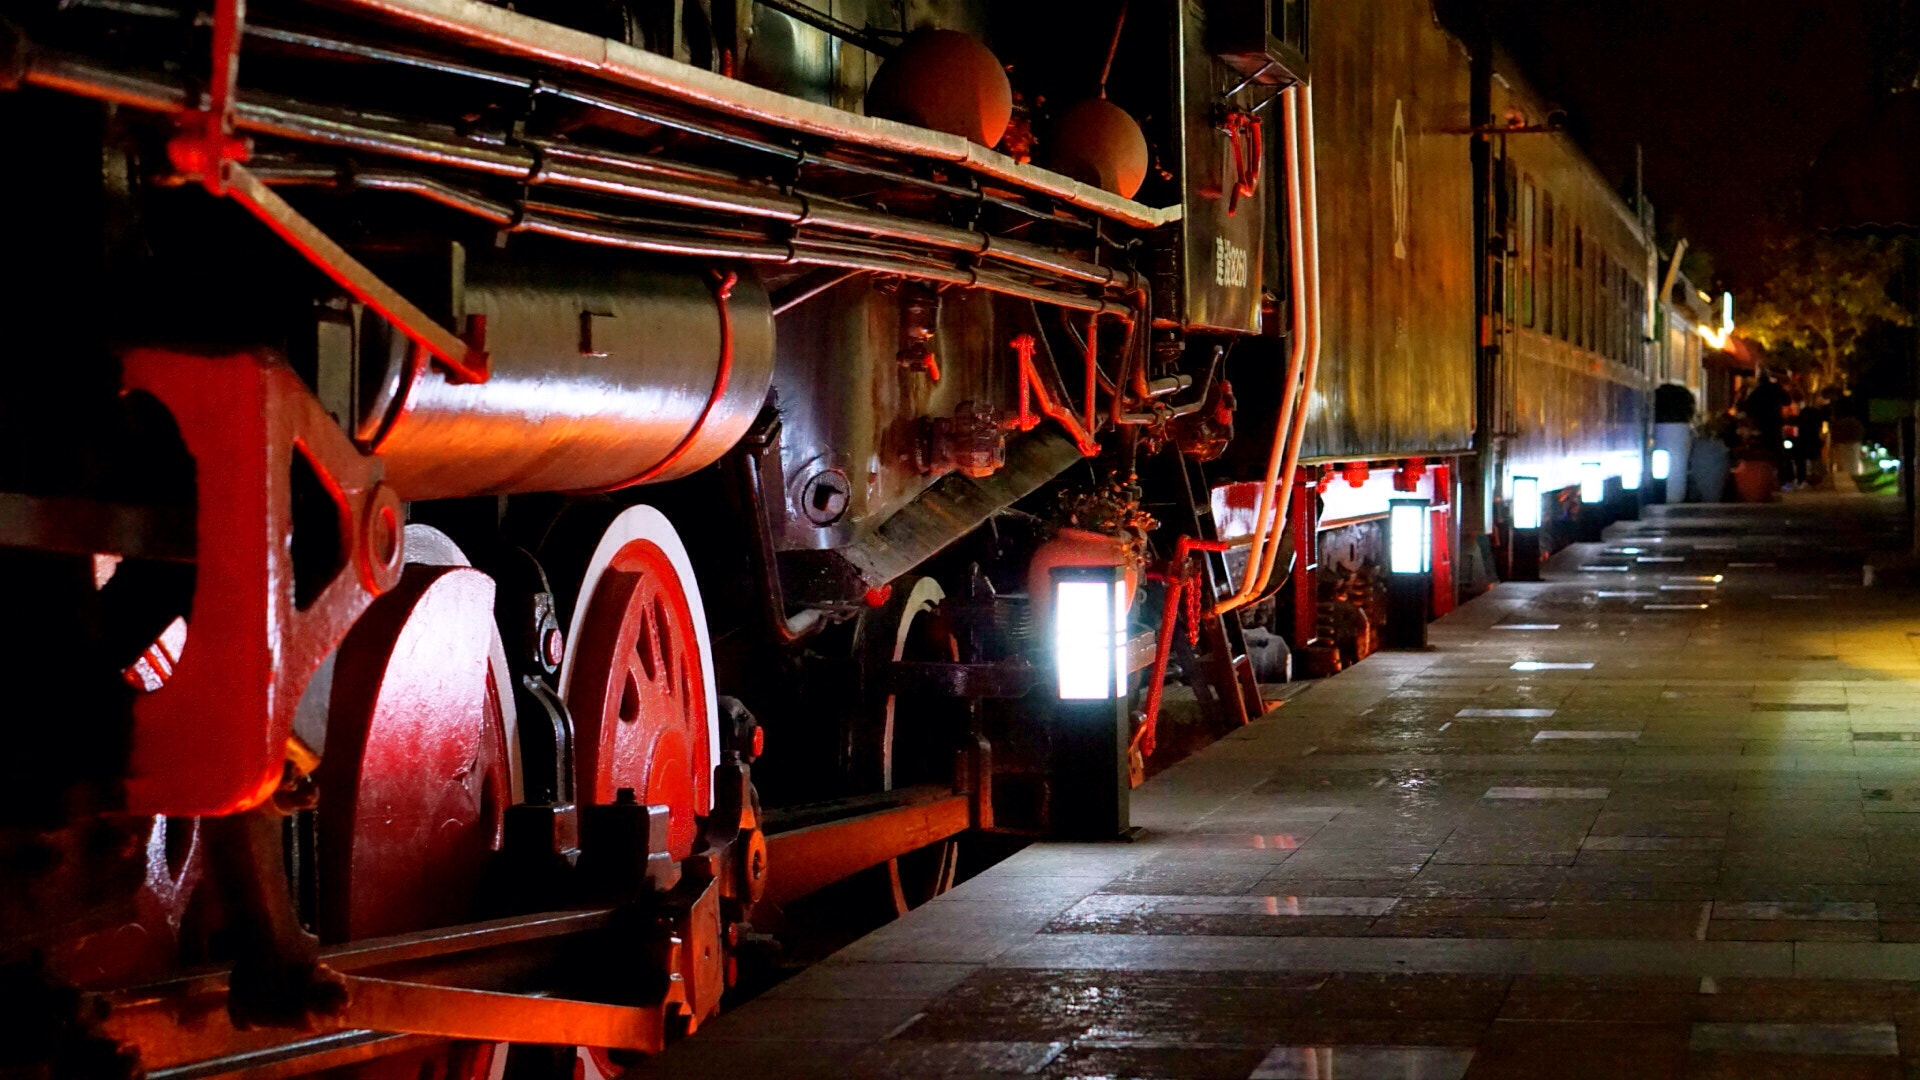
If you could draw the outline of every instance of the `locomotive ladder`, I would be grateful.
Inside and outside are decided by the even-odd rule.
[[[1197,552],[1204,599],[1200,621],[1201,644],[1191,676],[1200,703],[1218,719],[1238,727],[1263,714],[1266,708],[1246,648],[1243,631],[1237,613],[1214,613],[1217,603],[1234,592],[1224,552]],[[1177,455],[1182,497],[1181,509],[1188,519],[1177,523],[1178,531],[1208,541],[1220,539],[1211,504],[1211,490],[1202,464],[1182,454]]]

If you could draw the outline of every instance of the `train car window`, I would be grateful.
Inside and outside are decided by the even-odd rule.
[[[1571,239],[1567,216],[1560,207],[1556,207],[1556,229],[1554,240],[1556,250],[1553,317],[1555,334],[1564,341],[1569,339],[1569,299],[1571,279],[1570,268]]]
[[[1584,348],[1588,345],[1586,332],[1587,290],[1587,277],[1584,247],[1584,230],[1576,224],[1572,230],[1572,244],[1571,248],[1572,274],[1573,341],[1579,347]]]
[[[1650,327],[1647,322],[1647,313],[1642,307],[1646,293],[1646,283],[1636,277],[1631,279],[1632,295],[1636,298],[1633,314],[1629,316],[1632,330],[1632,352],[1635,367],[1644,372],[1647,368],[1648,352],[1646,345],[1650,332]]]
[[[1634,300],[1631,276],[1625,266],[1616,267],[1616,281],[1618,293],[1616,309],[1614,313],[1615,328],[1618,340],[1619,359],[1624,363],[1631,363],[1634,356],[1632,343],[1631,316]]]
[[[1505,160],[1501,160],[1503,200],[1499,215],[1502,223],[1504,249],[1509,253],[1517,250],[1519,242],[1519,191],[1518,172]],[[1517,289],[1511,276],[1517,272],[1511,266],[1512,260],[1504,258],[1496,261],[1501,293],[1495,309],[1503,312],[1506,322],[1510,325],[1517,321]]]
[[[1609,255],[1597,245],[1593,260],[1595,265],[1595,292],[1594,301],[1595,323],[1595,349],[1608,359],[1613,358],[1610,328],[1610,316],[1613,291],[1611,285],[1612,262]]]
[[[1588,268],[1588,287],[1589,301],[1586,311],[1586,335],[1589,349],[1596,352],[1601,351],[1599,342],[1602,283],[1599,261],[1595,258],[1590,260]]]
[[[1615,306],[1611,313],[1611,317],[1616,343],[1616,358],[1624,363],[1629,359],[1628,338],[1625,313],[1628,309],[1630,298],[1628,279],[1625,268],[1617,265],[1614,269]]]
[[[1556,248],[1553,316],[1555,334],[1563,341],[1570,341],[1570,298],[1572,281],[1571,264],[1571,238],[1570,219],[1562,206],[1556,208],[1556,230],[1554,240]]]
[[[1558,293],[1554,203],[1551,193],[1543,190],[1540,195],[1539,226],[1539,322],[1542,332],[1547,335],[1554,335],[1556,327],[1556,301]]]
[[[1603,256],[1602,279],[1606,300],[1601,310],[1602,331],[1605,337],[1605,349],[1607,357],[1616,361],[1621,359],[1618,330],[1618,306],[1619,302],[1618,269],[1609,256]]]
[[[1531,181],[1523,181],[1520,203],[1519,257],[1520,275],[1520,323],[1525,327],[1532,328],[1535,324],[1535,285],[1534,263],[1536,255],[1536,190]]]
[[[1622,266],[1621,275],[1621,307],[1616,316],[1620,324],[1621,342],[1624,362],[1631,364],[1635,362],[1637,357],[1634,329],[1633,314],[1636,297],[1632,275],[1626,268]]]

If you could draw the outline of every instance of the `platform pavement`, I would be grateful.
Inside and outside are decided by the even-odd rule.
[[[1134,844],[1036,844],[721,1018],[635,1075],[684,1077],[991,1076],[1339,1077],[1343,1080],[1523,1077],[1920,1077],[1920,888],[1920,595],[1861,580],[1869,540],[1892,543],[1894,503],[1828,495],[1767,507],[1676,507],[1559,554],[1542,584],[1503,584],[1434,625],[1430,652],[1375,654],[1136,790]]]

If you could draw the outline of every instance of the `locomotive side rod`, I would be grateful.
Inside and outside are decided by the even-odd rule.
[[[285,1029],[235,1029],[218,999],[208,996],[169,1000],[146,1007],[113,1012],[101,1025],[106,1035],[139,1048],[143,1068],[184,1076],[203,1076],[245,1071],[251,1061],[281,1062],[304,1059],[338,1050],[343,1042],[371,1041],[380,1034],[515,1043],[582,1046],[656,1053],[663,1049],[672,1004],[623,1005],[348,975],[342,980],[349,1000],[339,1012],[315,1019],[308,1030],[289,1040]],[[384,1052],[395,1052],[415,1043],[405,1039],[388,1042]]]
[[[280,1062],[342,1052],[343,1036],[352,1031],[399,1031],[415,1034],[438,1034],[428,1014],[417,1027],[403,1017],[393,986],[469,978],[475,970],[542,968],[615,924],[616,909],[598,908],[523,916],[330,946],[319,951],[320,961],[345,976],[350,987],[370,980],[359,972],[405,973],[406,983],[388,982],[376,991],[378,1005],[349,1005],[350,1013],[323,1021],[329,1033],[323,1037],[273,1028],[236,1029],[226,1007],[230,974],[224,970],[197,972],[159,983],[101,995],[109,1010],[103,1028],[116,1039],[139,1048],[146,1069],[179,1071],[182,1075],[211,1075],[248,1067],[253,1062]],[[397,1051],[414,1044],[403,1039],[355,1049],[358,1056]]]
[[[143,1065],[160,1080],[239,1075],[266,1077],[297,1074],[320,1066],[400,1053],[432,1038],[584,1045],[658,1051],[665,1005],[614,1005],[555,997],[545,990],[511,993],[474,985],[476,971],[504,977],[565,969],[565,957],[594,949],[592,943],[619,926],[620,910],[602,907],[533,914],[325,947],[318,958],[344,977],[350,1003],[338,1016],[318,1019],[318,1030],[238,1029],[228,1019],[228,972],[212,969],[101,996],[110,1009],[102,1026],[107,1034],[141,1050]],[[974,826],[975,796],[929,786],[894,793],[890,804],[867,812],[767,834],[770,865],[787,869],[769,876],[767,899],[783,904],[886,860],[961,834]]]

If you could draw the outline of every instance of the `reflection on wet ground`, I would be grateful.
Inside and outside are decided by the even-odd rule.
[[[1343,1080],[1519,1077],[1920,1077],[1920,891],[1920,607],[1909,590],[1862,586],[1861,562],[1890,505],[1829,498],[1652,519],[1561,554],[1545,583],[1504,585],[1434,626],[1430,652],[1376,654],[1136,791],[1136,844],[1035,846],[739,1009],[649,1067],[648,1075],[1338,1077]]]

